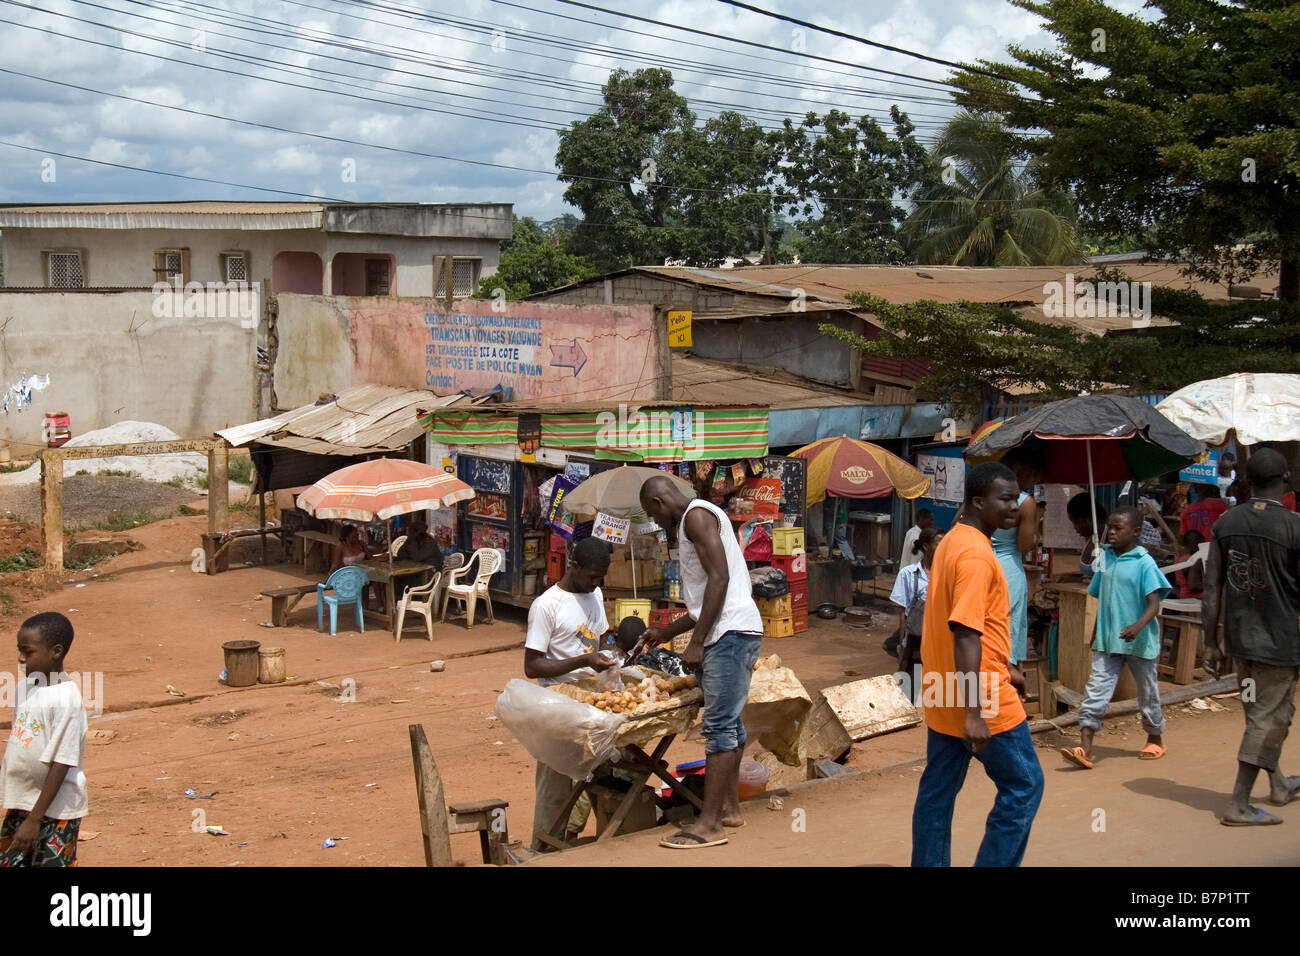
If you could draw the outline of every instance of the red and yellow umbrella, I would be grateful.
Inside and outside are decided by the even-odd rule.
[[[816,441],[795,451],[792,455],[807,460],[807,500],[809,504],[824,500],[827,496],[857,498],[883,497],[895,493],[907,499],[919,498],[930,488],[930,479],[906,461],[881,447],[867,442],[846,437],[835,437]]]
[[[345,467],[319,480],[296,498],[298,506],[317,518],[368,521],[378,518],[384,520],[399,514],[448,507],[475,496],[474,490],[462,481],[436,467],[412,460],[380,458]]]

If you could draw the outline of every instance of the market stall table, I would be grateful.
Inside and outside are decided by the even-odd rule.
[[[340,543],[337,535],[314,531],[300,531],[295,534],[295,560],[302,560],[304,574],[328,573],[333,564],[334,550]]]
[[[699,688],[692,688],[665,708],[637,715],[625,724],[619,734],[620,757],[607,762],[604,767],[626,771],[634,775],[631,785],[607,824],[597,835],[596,841],[601,842],[617,834],[625,818],[637,799],[641,789],[653,775],[681,794],[699,811],[703,810],[702,801],[673,776],[664,759],[665,754],[678,734],[685,732],[693,725],[702,705],[703,695]],[[570,814],[584,793],[591,791],[600,773],[594,773],[591,780],[577,781],[568,799],[547,832],[536,835],[539,840],[557,849],[567,849],[577,845],[563,839]],[[642,748],[657,737],[658,742],[650,754]]]
[[[385,597],[383,610],[375,613],[382,617],[391,628],[395,628],[396,586],[401,583],[400,579],[432,572],[436,569],[430,564],[404,560],[390,562],[376,559],[358,562],[356,566],[365,570],[372,584],[382,585]],[[416,584],[421,583],[417,581],[407,583]]]

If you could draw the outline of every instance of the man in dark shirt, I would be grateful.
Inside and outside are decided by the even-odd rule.
[[[1251,791],[1261,768],[1270,775],[1270,803],[1281,806],[1300,796],[1300,776],[1286,777],[1278,768],[1282,746],[1294,715],[1294,700],[1300,668],[1300,517],[1281,505],[1288,477],[1287,462],[1279,452],[1266,448],[1252,454],[1246,469],[1253,496],[1227,511],[1213,526],[1203,597],[1203,637],[1206,666],[1214,669],[1223,655],[1218,643],[1218,624],[1222,616],[1229,654],[1237,662],[1246,726],[1238,754],[1238,774],[1230,802],[1221,822],[1229,827],[1282,824],[1282,819],[1250,804]]]
[[[428,534],[427,523],[423,518],[414,518],[411,523],[411,530],[395,557],[399,560],[406,560],[431,565],[436,572],[442,569],[442,553],[434,538]],[[418,583],[426,583],[427,574],[421,576],[421,582],[409,582],[403,590],[408,589]]]

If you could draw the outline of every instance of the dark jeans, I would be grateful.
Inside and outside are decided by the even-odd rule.
[[[1043,793],[1044,778],[1026,721],[1008,731],[993,735],[985,749],[974,755],[965,739],[927,730],[927,763],[919,784],[912,822],[913,841],[912,866],[951,866],[951,829],[956,797],[963,785],[972,755],[980,762],[999,792],[987,820],[985,833],[974,866],[1019,866],[1023,858],[1032,824]]]

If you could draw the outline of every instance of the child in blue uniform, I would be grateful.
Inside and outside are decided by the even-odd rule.
[[[1143,519],[1137,508],[1123,506],[1108,517],[1107,538],[1099,569],[1090,582],[1088,594],[1099,598],[1092,669],[1079,712],[1080,746],[1062,748],[1061,753],[1068,761],[1086,769],[1092,769],[1092,743],[1124,666],[1128,667],[1136,682],[1139,706],[1147,741],[1138,757],[1142,759],[1157,759],[1165,754],[1162,736],[1165,728],[1158,688],[1159,629],[1156,620],[1160,602],[1171,588],[1152,557],[1139,543]]]

